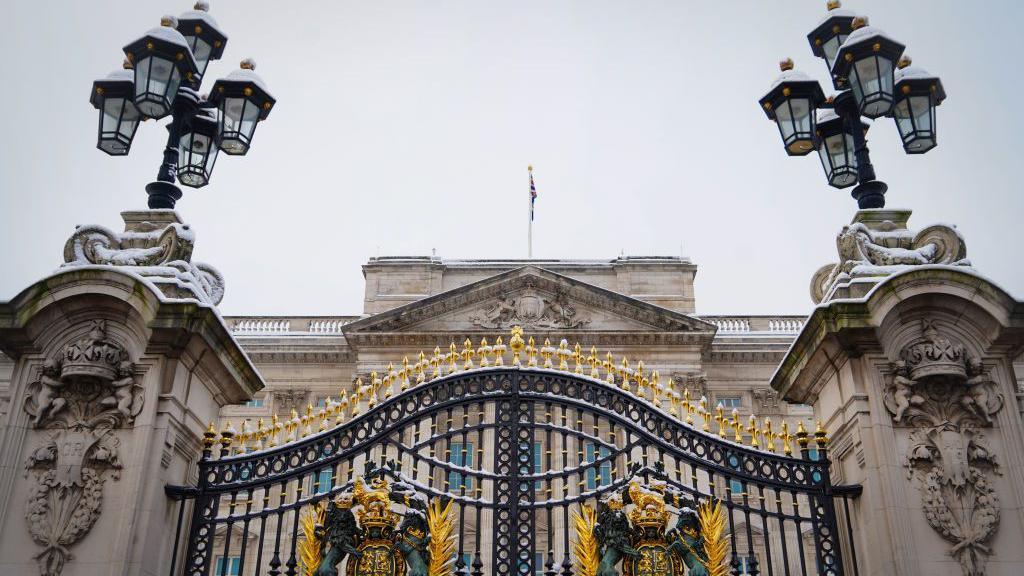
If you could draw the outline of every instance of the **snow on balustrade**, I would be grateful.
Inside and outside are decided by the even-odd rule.
[[[233,332],[237,334],[280,334],[290,332],[290,321],[286,320],[257,320],[241,320],[234,325]]]
[[[310,321],[308,332],[312,333],[327,334],[341,334],[341,327],[351,322],[351,319],[327,319],[325,320],[314,320]]]
[[[755,316],[738,317],[714,316],[701,317],[701,319],[717,326],[719,335],[771,334],[797,334],[802,330],[804,322],[803,317],[793,316]]]

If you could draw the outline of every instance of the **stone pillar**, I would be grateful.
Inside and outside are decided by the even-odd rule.
[[[0,302],[0,349],[14,360],[10,410],[0,425],[0,574],[89,575],[166,575],[170,567],[179,506],[164,494],[165,485],[193,483],[203,430],[225,404],[245,401],[264,384],[214,308],[223,293],[223,281],[212,267],[190,263],[192,234],[173,211],[124,212],[125,233],[115,233],[98,226],[79,227],[65,247],[65,264],[58,272],[28,287],[9,302]]]
[[[790,401],[812,404],[831,437],[834,483],[863,485],[863,493],[852,505],[854,536],[861,575],[882,576],[1018,575],[1024,573],[1024,430],[1017,405],[1021,398],[1014,362],[1024,348],[1024,305],[974,271],[967,260],[965,243],[953,227],[938,225],[913,233],[905,227],[909,211],[864,210],[838,236],[840,263],[824,267],[813,280],[812,292],[818,305],[774,376],[771,385]]]

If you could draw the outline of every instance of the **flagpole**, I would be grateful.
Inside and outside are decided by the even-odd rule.
[[[528,198],[528,259],[532,259],[532,239],[533,217],[533,206],[532,187],[533,183],[532,176],[532,165],[528,165],[528,191],[529,189]]]

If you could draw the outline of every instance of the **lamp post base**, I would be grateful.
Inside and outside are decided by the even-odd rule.
[[[146,185],[145,189],[149,196],[148,201],[148,207],[151,209],[173,209],[177,200],[182,197],[182,191],[175,185],[169,182],[155,181]]]
[[[873,209],[884,208],[885,204],[885,200],[884,195],[887,190],[887,185],[882,181],[871,180],[860,184],[852,190],[851,196],[857,200],[859,209]]]

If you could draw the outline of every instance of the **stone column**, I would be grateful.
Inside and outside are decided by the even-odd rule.
[[[221,405],[244,402],[264,384],[214,308],[223,293],[223,281],[212,267],[191,263],[192,234],[173,211],[124,212],[126,231],[119,234],[98,226],[79,227],[65,247],[65,264],[58,272],[28,287],[9,302],[0,302],[0,349],[14,360],[9,412],[0,425],[0,573],[58,575],[166,575],[169,570],[179,507],[163,493],[165,485],[193,483],[205,424],[216,419]]]
[[[1020,575],[1024,570],[1024,430],[1015,400],[1019,399],[1014,362],[1024,348],[1024,305],[974,271],[967,260],[965,243],[954,228],[937,224],[916,233],[905,228],[910,211],[864,210],[838,236],[840,263],[824,267],[814,278],[811,292],[818,304],[773,378],[771,385],[790,401],[812,404],[830,434],[834,483],[863,485],[863,494],[852,503],[854,537],[861,575],[894,576]]]

